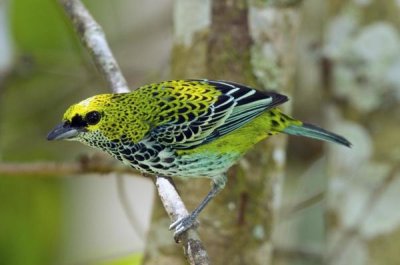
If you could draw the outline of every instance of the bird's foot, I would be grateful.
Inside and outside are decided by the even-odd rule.
[[[197,227],[199,224],[200,223],[196,220],[196,216],[190,214],[186,216],[182,218],[181,218],[174,222],[170,225],[169,230],[171,230],[175,229],[174,236],[176,242],[180,241],[179,240],[179,238],[184,232],[193,227]]]

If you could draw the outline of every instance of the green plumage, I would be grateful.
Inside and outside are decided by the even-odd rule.
[[[178,234],[190,227],[193,220],[205,205],[225,184],[227,171],[238,159],[258,142],[270,136],[280,132],[323,140],[350,146],[349,142],[342,137],[312,125],[305,124],[282,113],[275,107],[287,101],[287,97],[274,92],[261,92],[243,85],[224,81],[192,80],[174,80],[144,86],[130,93],[122,94],[105,94],[92,97],[70,107],[64,115],[62,124],[49,134],[48,139],[62,139],[79,141],[107,152],[124,163],[146,173],[187,178],[206,177],[211,178],[215,186],[207,198],[188,218],[172,226]]]

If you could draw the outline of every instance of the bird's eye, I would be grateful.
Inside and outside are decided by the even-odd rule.
[[[87,113],[85,117],[85,119],[88,125],[93,125],[97,124],[100,120],[101,118],[101,114],[99,112],[95,111],[90,111],[92,112]]]

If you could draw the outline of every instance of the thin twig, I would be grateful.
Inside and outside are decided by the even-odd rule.
[[[72,21],[75,28],[81,39],[91,54],[97,66],[108,82],[111,88],[114,93],[120,93],[129,92],[126,82],[114,58],[105,38],[105,34],[84,6],[79,0],[59,0],[68,15]],[[172,182],[165,178],[161,177],[157,177],[156,186],[163,205],[172,220],[173,221],[188,214],[183,202],[177,192]],[[209,264],[208,256],[198,235],[194,229],[190,229],[180,236],[181,243],[185,251],[185,255],[190,264]]]
[[[112,91],[115,93],[126,93],[130,91],[118,65],[108,45],[104,32],[101,27],[94,19],[82,3],[78,0],[59,0],[73,24],[82,41],[90,53],[93,60],[96,63],[97,67],[105,78]]]
[[[132,169],[126,167],[122,167],[114,165],[110,165],[98,163],[88,165],[80,162],[37,162],[25,163],[17,162],[19,163],[2,162],[0,165],[0,176],[21,176],[44,177],[74,176],[77,176],[83,174],[96,173],[105,174],[113,172],[126,173],[130,174],[135,173]]]
[[[163,203],[164,207],[168,214],[171,220],[174,221],[186,216],[189,214],[187,210],[175,188],[171,178],[163,177],[156,177],[156,185],[161,199]],[[190,264],[203,265],[211,264],[210,263],[207,253],[199,237],[197,232],[193,229],[189,229],[179,237],[181,243],[184,249],[184,253]]]
[[[285,220],[298,213],[298,212],[308,208],[324,200],[325,196],[324,192],[318,192],[306,198],[289,207],[282,207],[280,215],[280,218],[282,218],[282,220]]]

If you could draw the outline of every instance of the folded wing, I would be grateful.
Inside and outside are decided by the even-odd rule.
[[[158,142],[179,150],[190,149],[212,141],[241,127],[252,120],[263,112],[287,101],[287,97],[274,92],[261,92],[243,85],[230,82],[220,81],[196,80],[189,80],[186,82],[194,84],[197,82],[204,85],[211,86],[211,88],[220,91],[214,101],[204,108],[193,111],[189,108],[184,107],[182,112],[176,115],[181,116],[151,130],[150,136]],[[194,104],[194,102],[184,102],[187,104]]]

